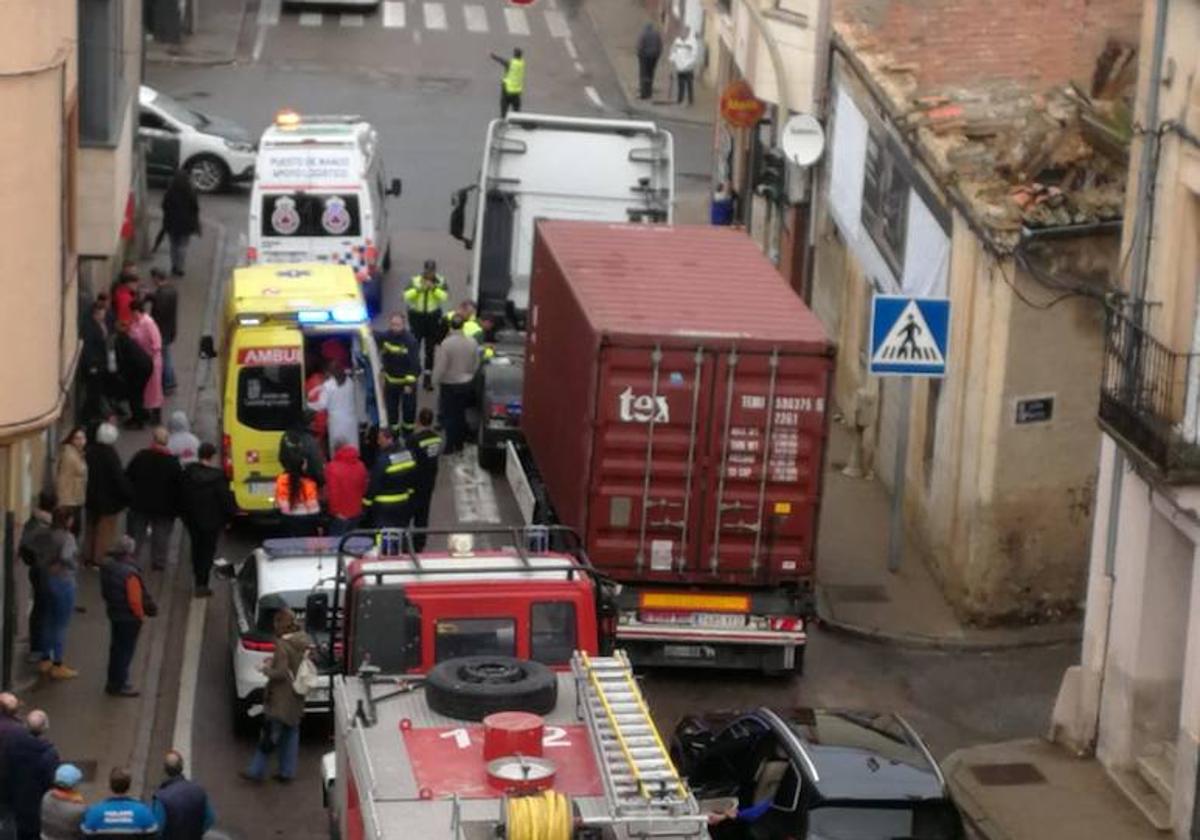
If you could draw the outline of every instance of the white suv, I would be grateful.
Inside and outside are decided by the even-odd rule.
[[[180,167],[188,172],[194,188],[200,193],[213,193],[227,188],[231,183],[250,181],[253,176],[257,145],[247,130],[231,121],[193,109],[143,84],[139,92],[139,137],[144,141],[148,175],[153,178],[168,178]]]
[[[329,674],[334,666],[330,644],[331,604],[337,569],[337,539],[333,538],[269,539],[237,565],[217,560],[216,574],[230,580],[234,729],[249,735],[261,720],[263,696],[266,680],[260,669],[273,653],[273,616],[280,605],[291,608],[317,645],[314,658],[322,674],[321,682],[306,697],[306,712],[327,712],[330,708]],[[306,609],[325,602],[325,619],[306,615]]]

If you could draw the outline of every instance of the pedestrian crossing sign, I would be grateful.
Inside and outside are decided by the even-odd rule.
[[[949,299],[940,298],[924,298],[889,295],[875,295],[873,299],[871,331],[870,372],[875,375],[941,377],[945,374],[950,313]]]

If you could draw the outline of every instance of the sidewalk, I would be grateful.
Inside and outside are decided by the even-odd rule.
[[[164,572],[151,571],[143,562],[143,570],[160,612],[143,626],[131,672],[131,683],[143,693],[138,698],[118,698],[104,693],[110,632],[96,572],[81,568],[78,574],[77,611],[68,630],[64,661],[81,671],[78,678],[59,682],[42,677],[24,660],[27,647],[25,613],[22,609],[17,641],[18,667],[14,677],[15,690],[26,709],[41,708],[48,713],[51,723],[50,736],[64,761],[76,763],[85,774],[81,790],[90,803],[107,794],[107,777],[114,765],[131,768],[136,788],[144,778],[159,698],[159,678],[169,626],[180,618],[172,615],[173,593],[184,560],[182,529],[178,522],[174,533],[172,559]],[[220,249],[216,226],[208,223],[204,237],[193,240],[188,257],[188,276],[178,281],[179,297],[178,335],[172,347],[178,386],[163,408],[164,423],[173,410],[191,411],[201,322]],[[150,431],[122,431],[117,447],[124,462],[150,441]],[[149,279],[150,260],[140,264],[142,278]],[[21,575],[22,592],[27,589],[25,577]],[[150,229],[157,229],[158,219],[153,218]],[[159,253],[159,264],[165,264],[165,254]],[[17,603],[27,603],[27,595]]]
[[[986,840],[1041,840],[1050,836],[1058,840],[1157,840],[1169,836],[1154,829],[1117,787],[1097,760],[1072,757],[1066,750],[1037,738],[968,748],[951,753],[941,764],[954,798],[973,829]]]
[[[638,100],[638,63],[635,44],[645,23],[654,22],[646,7],[645,0],[594,0],[583,4],[616,75],[625,102],[623,110],[629,113],[658,120],[667,120],[698,125],[712,124],[716,110],[716,92],[702,81],[698,71],[694,84],[694,104],[690,106],[675,104],[669,57],[670,44],[676,33],[663,33],[664,51],[657,65],[654,83],[654,95],[651,100]]]
[[[963,625],[945,599],[926,562],[910,538],[906,544],[900,570],[894,574],[887,570],[888,526],[892,501],[879,479],[853,479],[840,474],[851,450],[851,434],[841,423],[831,423],[820,527],[817,572],[818,617],[827,627],[864,638],[914,647],[983,651],[1073,642],[1081,637],[1081,625],[1078,621],[1023,627],[974,628]]]
[[[238,44],[249,0],[197,0],[199,6],[196,30],[191,35],[185,35],[179,44],[160,43],[147,39],[145,46],[146,60],[150,62],[201,65],[231,64],[236,60]]]

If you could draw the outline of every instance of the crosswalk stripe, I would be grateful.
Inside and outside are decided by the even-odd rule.
[[[529,35],[530,31],[528,21],[524,9],[509,7],[504,7],[504,14],[508,31],[511,35]]]
[[[262,0],[258,12],[257,21],[260,26],[274,26],[278,25],[280,18],[281,4],[281,0]]]
[[[570,34],[569,28],[564,14],[560,11],[552,9],[547,9],[544,13],[547,25],[552,37],[559,38],[567,38]]]
[[[361,14],[347,13],[342,13],[340,17],[339,23],[341,27],[349,28],[364,27],[364,16]]]
[[[323,22],[323,14],[320,12],[305,12],[300,14],[299,19],[300,26],[313,27],[320,27]]]
[[[471,4],[466,4],[463,9],[467,31],[483,33],[488,31],[488,22],[485,8],[481,5]]]
[[[382,20],[383,28],[404,28],[406,23],[406,3],[402,0],[387,0],[383,3]]]
[[[447,27],[447,20],[445,8],[441,2],[423,2],[423,8],[424,24],[426,29],[433,30],[445,30]]]

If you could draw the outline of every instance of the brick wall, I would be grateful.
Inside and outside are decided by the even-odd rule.
[[[921,0],[834,0],[836,15],[840,21],[865,25],[880,47],[900,63],[912,66],[921,90],[974,85],[983,82],[1013,82],[1039,89],[1073,80],[1087,89],[1096,59],[1110,37],[1135,46],[1138,42],[1143,0]]]

